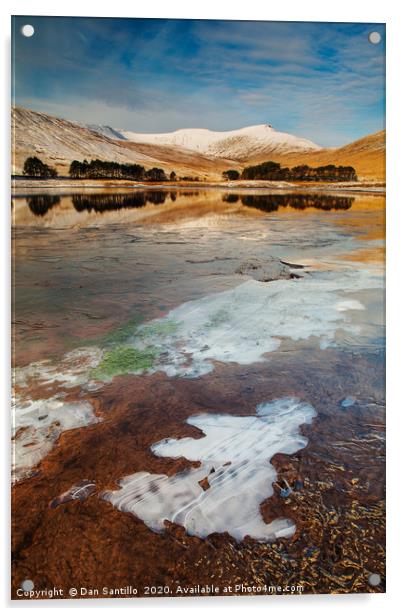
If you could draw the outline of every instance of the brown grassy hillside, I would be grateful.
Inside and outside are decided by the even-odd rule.
[[[240,170],[245,166],[269,160],[275,161],[290,167],[302,164],[316,166],[328,164],[351,165],[356,169],[359,180],[385,181],[385,131],[366,136],[348,145],[338,148],[327,148],[312,152],[279,154],[262,147],[260,153],[247,160],[235,161],[219,157],[215,157],[180,147],[142,143],[113,139],[79,124],[27,109],[15,107],[12,111],[12,170],[16,175],[21,173],[25,159],[29,156],[37,156],[44,162],[56,168],[61,175],[66,175],[71,161],[97,158],[107,161],[138,163],[147,168],[155,166],[163,168],[168,175],[173,169],[179,176],[197,176],[201,180],[220,180],[225,169],[233,168]]]
[[[275,162],[279,162],[284,166],[294,166],[302,164],[307,164],[311,166],[317,166],[329,164],[342,165],[350,165],[354,167],[360,180],[368,180],[385,181],[385,131],[381,131],[362,138],[345,146],[338,148],[326,148],[316,152],[301,154],[290,154],[282,157],[278,156],[272,158]],[[251,160],[246,164],[255,164],[267,160],[265,156]]]
[[[14,107],[12,111],[12,172],[18,174],[22,173],[24,162],[28,156],[37,156],[44,162],[57,169],[60,175],[66,175],[72,160],[96,159],[126,163],[135,163],[143,165],[146,169],[156,166],[164,169],[168,174],[173,170],[180,176],[198,176],[202,179],[220,179],[223,170],[234,165],[231,161],[223,159],[217,160],[189,150],[172,148],[165,146],[133,143],[133,142],[116,140],[98,133],[79,124],[42,113],[18,107]]]

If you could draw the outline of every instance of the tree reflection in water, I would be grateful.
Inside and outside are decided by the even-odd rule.
[[[73,195],[72,202],[75,209],[80,212],[82,211],[95,212],[113,211],[122,209],[139,208],[144,207],[147,203],[151,203],[155,205],[163,204],[168,196],[168,193],[161,191],[149,191],[145,192],[132,192],[128,194],[103,194]]]
[[[240,201],[242,205],[266,212],[274,212],[283,207],[288,207],[299,210],[310,208],[325,210],[345,210],[350,208],[354,201],[354,197],[327,195],[317,193],[301,194],[260,194],[256,195],[244,194],[226,193],[222,195],[222,202],[235,203]],[[167,199],[175,201],[178,196],[188,198],[199,195],[198,191],[172,191],[168,192],[159,190],[153,191],[134,191],[129,193],[107,194],[101,193],[72,195],[71,199],[73,206],[77,212],[95,212],[99,213],[134,208],[141,208],[148,204],[159,205],[164,204]],[[32,213],[36,216],[45,216],[50,209],[60,203],[60,196],[44,195],[32,195],[26,200]]]
[[[33,195],[27,199],[28,206],[33,214],[37,216],[43,216],[55,205],[60,204],[60,197],[56,196],[48,195]]]
[[[345,210],[350,208],[354,201],[354,197],[335,196],[331,195],[313,194],[281,194],[259,195],[252,195],[228,193],[222,196],[222,200],[229,203],[235,203],[240,200],[243,205],[261,210],[267,212],[272,212],[276,211],[281,207],[290,207],[294,209],[303,210],[309,208],[313,208],[323,210],[329,210],[338,209]]]

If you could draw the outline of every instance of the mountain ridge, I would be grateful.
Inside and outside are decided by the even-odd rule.
[[[206,129],[179,129],[172,133],[142,134],[100,125],[85,125],[21,107],[12,107],[12,173],[21,174],[25,159],[29,156],[37,156],[50,165],[57,168],[60,174],[67,174],[71,160],[98,159],[123,163],[137,163],[147,168],[159,166],[169,173],[173,170],[180,176],[195,176],[207,181],[221,179],[222,171],[231,168],[241,169],[246,166],[269,160],[280,163],[284,166],[333,164],[354,166],[360,179],[376,180],[381,181],[385,179],[385,131],[379,131],[338,148],[322,148],[307,140],[276,131],[269,125],[257,125],[231,131],[210,131]],[[192,137],[191,148],[175,143],[161,143],[160,135],[164,142],[165,136]],[[132,141],[133,137],[137,139],[141,135],[142,141]]]

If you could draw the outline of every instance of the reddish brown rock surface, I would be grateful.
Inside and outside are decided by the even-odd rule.
[[[214,372],[200,379],[170,379],[161,374],[143,377],[121,377],[88,397],[103,420],[98,424],[64,433],[56,446],[39,466],[35,475],[15,486],[12,494],[13,526],[12,597],[25,579],[33,580],[36,589],[59,587],[67,594],[70,587],[114,588],[132,585],[142,596],[145,586],[169,586],[174,596],[177,585],[214,584],[220,586],[232,584],[303,585],[305,593],[384,591],[384,517],[383,408],[375,393],[381,385],[382,371],[375,356],[355,361],[353,355],[332,350],[307,354],[278,353],[266,363],[247,367],[218,365]],[[249,538],[239,544],[227,534],[215,534],[204,540],[188,536],[183,528],[167,523],[165,534],[153,533],[141,520],[117,510],[99,497],[104,489],[116,489],[116,480],[137,471],[172,474],[191,465],[186,459],[173,460],[154,457],[149,446],[164,437],[201,436],[197,429],[185,423],[186,417],[199,412],[217,412],[244,415],[254,414],[257,403],[285,395],[295,396],[312,404],[318,413],[311,426],[302,427],[302,431],[309,439],[309,445],[293,456],[277,455],[272,459],[279,473],[278,481],[285,479],[294,490],[287,499],[278,493],[260,505],[266,522],[280,515],[295,520],[297,530],[293,538],[263,545]],[[74,500],[49,508],[51,501],[85,479],[95,482],[97,491],[82,501]],[[349,390],[356,395],[357,405],[341,409],[340,401]],[[378,573],[383,581],[375,588],[368,584],[369,573]]]

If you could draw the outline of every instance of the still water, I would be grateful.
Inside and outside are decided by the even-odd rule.
[[[60,451],[64,490],[71,487],[68,438],[80,441],[79,480],[88,479],[89,471],[107,491],[98,493],[99,507],[112,507],[145,522],[151,534],[163,530],[166,519],[184,527],[189,536],[204,538],[212,532],[227,533],[238,541],[248,535],[260,543],[293,536],[297,559],[316,537],[313,527],[306,529],[301,504],[286,511],[283,499],[270,514],[278,476],[305,486],[304,502],[321,521],[337,510],[337,536],[354,532],[353,540],[363,544],[366,562],[354,577],[341,563],[337,575],[342,584],[365,584],[364,569],[376,559],[376,571],[383,569],[384,409],[384,196],[378,195],[276,193],[245,190],[237,193],[217,190],[110,190],[64,194],[29,194],[12,198],[13,217],[15,416],[15,479],[17,488],[46,478],[55,451]],[[88,430],[94,431],[107,459],[100,468],[84,444]],[[136,424],[134,449],[116,444],[127,437],[128,424],[146,407],[148,425]],[[187,450],[170,438],[186,434],[186,424],[198,427],[198,435]],[[202,465],[177,475],[173,460],[182,456]],[[123,412],[125,428],[116,426],[112,436],[105,437],[106,424],[115,421]],[[287,471],[269,463],[278,454],[287,454]],[[159,486],[152,460],[159,456],[158,471],[172,475]],[[374,519],[378,533],[367,536],[369,521]],[[345,538],[343,557],[350,562],[350,547]],[[163,509],[154,494],[163,489]],[[239,518],[239,497],[246,514]],[[119,454],[125,458],[124,469],[118,462]],[[261,438],[253,437],[257,425]]]
[[[13,199],[16,363],[21,364],[68,350],[71,346],[118,327],[135,317],[147,320],[160,316],[184,302],[232,288],[246,280],[254,261],[262,267],[272,258],[304,266],[293,273],[314,278],[320,270],[348,274],[361,271],[377,274],[381,279],[377,293],[356,281],[357,295],[369,294],[370,298],[359,318],[363,327],[382,325],[382,281],[384,261],[384,198],[380,196],[227,193],[218,191],[199,192],[132,191],[65,195],[32,195]],[[375,335],[383,335],[379,326]]]

